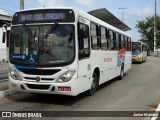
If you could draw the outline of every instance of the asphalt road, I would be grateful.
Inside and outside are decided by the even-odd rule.
[[[0,111],[57,111],[149,111],[157,107],[157,105],[160,101],[160,58],[148,57],[147,62],[140,64],[133,64],[132,69],[127,72],[123,80],[117,80],[115,79],[99,87],[99,88],[95,95],[89,97],[84,94],[81,94],[76,97],[65,96],[49,95],[36,95],[24,93],[17,94],[6,98],[0,99]],[[114,118],[108,117],[89,117],[85,118],[79,117],[74,118],[72,117],[56,117],[52,118],[42,118],[40,119],[55,120],[62,120],[60,119],[67,120],[104,120],[145,120],[150,118],[146,118],[130,117],[132,118],[124,117],[125,118],[119,117]],[[34,118],[29,118],[29,120],[36,119]],[[26,119],[25,117],[21,119]]]

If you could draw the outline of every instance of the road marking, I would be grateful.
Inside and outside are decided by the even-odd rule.
[[[155,112],[156,114],[156,111],[160,111],[160,104],[159,104]],[[152,117],[151,120],[155,120],[159,117]]]

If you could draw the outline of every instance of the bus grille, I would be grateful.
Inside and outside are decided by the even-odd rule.
[[[53,78],[41,78],[41,80],[49,81],[53,81],[55,79]],[[23,77],[27,80],[35,80],[36,82],[36,78],[34,77],[35,78],[31,77]]]
[[[48,90],[50,86],[51,85],[37,85],[31,84],[27,84],[27,87],[30,89],[35,89],[44,90]]]
[[[60,69],[50,69],[52,70],[46,69],[48,70],[44,69],[46,70],[42,69],[27,69],[23,68],[19,68],[17,69],[25,74],[36,75],[52,75],[60,71]]]

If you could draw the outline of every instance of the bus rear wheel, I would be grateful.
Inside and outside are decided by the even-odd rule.
[[[91,87],[87,92],[88,95],[90,96],[94,95],[95,91],[96,92],[98,85],[98,77],[96,73],[93,73],[92,80],[93,78],[92,84],[91,82]]]

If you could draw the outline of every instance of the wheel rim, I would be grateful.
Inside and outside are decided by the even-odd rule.
[[[90,94],[93,95],[95,93],[96,89],[96,78],[93,76],[92,78],[93,80],[91,85]]]
[[[91,86],[91,90],[94,90],[96,88],[95,77],[93,77],[92,85]]]

